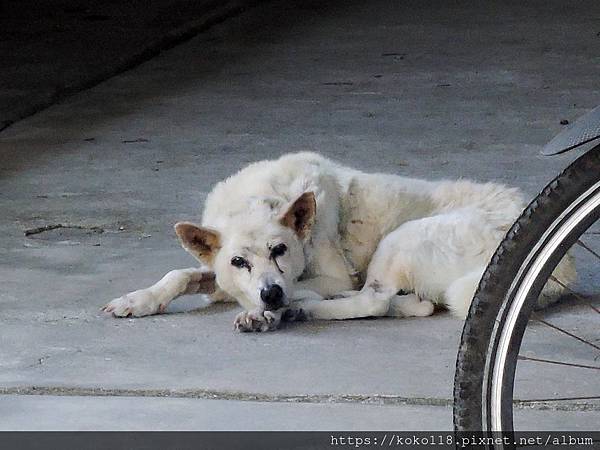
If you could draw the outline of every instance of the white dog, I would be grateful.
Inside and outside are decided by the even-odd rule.
[[[385,174],[368,174],[343,166],[314,153],[288,154],[277,160],[254,163],[217,185],[207,197],[201,226],[179,222],[174,228],[184,248],[202,263],[202,267],[171,271],[156,284],[111,301],[103,310],[118,316],[141,316],[163,312],[173,299],[183,294],[201,293],[210,294],[214,301],[235,299],[246,309],[235,320],[236,328],[243,331],[275,329],[282,318],[345,319],[372,316],[427,316],[432,314],[435,304],[444,305],[459,317],[465,317],[480,278],[495,249],[524,206],[519,190],[498,184],[480,184],[468,181],[426,181]],[[554,272],[565,284],[575,280],[575,269],[571,257],[566,257]],[[549,281],[543,297],[545,304],[559,297],[562,287]]]

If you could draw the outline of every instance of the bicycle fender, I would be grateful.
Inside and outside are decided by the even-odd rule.
[[[570,126],[566,128],[553,138],[549,143],[545,145],[541,152],[545,156],[560,154],[600,138],[600,105],[579,118]]]

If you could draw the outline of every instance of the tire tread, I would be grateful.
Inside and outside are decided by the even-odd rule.
[[[531,202],[510,229],[491,259],[481,279],[470,308],[463,330],[456,365],[454,392],[454,425],[456,431],[477,431],[482,429],[482,403],[483,373],[485,366],[486,354],[494,323],[497,319],[502,306],[502,302],[519,268],[531,249],[557,217],[576,199],[600,179],[600,146],[596,146],[576,160],[547,185]]]

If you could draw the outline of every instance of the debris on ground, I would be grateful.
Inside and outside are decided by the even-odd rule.
[[[25,236],[29,236],[42,233],[53,230],[58,229],[68,228],[69,229],[88,230],[95,233],[102,233],[105,231],[102,227],[96,226],[88,226],[74,225],[54,224],[28,229],[24,231]]]

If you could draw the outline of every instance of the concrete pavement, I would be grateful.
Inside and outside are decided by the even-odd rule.
[[[175,240],[171,226],[178,220],[198,218],[204,197],[213,184],[249,162],[309,148],[359,168],[430,178],[464,177],[504,182],[521,187],[530,198],[575,154],[546,159],[537,155],[541,145],[561,128],[560,119],[572,120],[600,102],[597,90],[600,41],[589,17],[600,5],[582,0],[579,8],[568,8],[561,2],[468,2],[458,6],[444,2],[276,2],[257,7],[133,69],[10,127],[0,134],[0,281],[0,395],[0,412],[8,427],[27,429],[29,415],[49,429],[91,429],[96,419],[107,429],[171,427],[174,422],[161,421],[161,411],[178,409],[191,414],[181,429],[386,429],[449,429],[454,362],[462,324],[444,312],[430,318],[361,320],[294,324],[271,334],[237,334],[231,329],[237,306],[204,307],[202,298],[187,297],[172,304],[170,314],[139,319],[113,319],[100,313],[99,308],[114,297],[154,282],[168,270],[195,264]],[[582,370],[565,369],[521,363],[517,391],[522,398],[550,400],[519,411],[523,426],[597,427],[600,409],[596,401],[555,402],[560,397],[599,396],[599,378]],[[592,362],[598,353],[538,326],[526,350],[574,362]],[[583,336],[597,340],[597,323],[580,301],[549,309],[548,317]],[[598,275],[583,265],[581,291],[597,285]],[[24,231],[59,223],[65,226],[25,237]],[[128,412],[147,411],[147,420],[122,419]]]
[[[90,431],[94,430],[113,431],[193,431],[198,430],[215,431],[301,431],[360,430],[383,431],[395,430],[429,431],[452,430],[451,406],[389,405],[382,406],[353,403],[301,402],[266,402],[230,400],[214,400],[175,397],[69,396],[39,395],[7,395],[0,397],[0,431]],[[515,415],[524,430],[597,430],[597,415],[580,412],[518,409]],[[571,429],[564,424],[575,419],[576,423]]]
[[[0,130],[16,121],[63,99],[73,93],[92,86],[114,75],[134,66],[228,18],[255,4],[252,0],[148,0],[121,2],[99,0],[92,3],[84,0],[5,0],[0,7]]]

